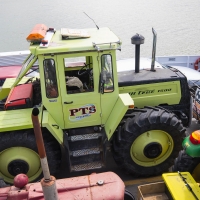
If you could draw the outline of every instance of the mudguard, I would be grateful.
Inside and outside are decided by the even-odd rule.
[[[119,94],[118,98],[112,111],[108,118],[108,119],[105,124],[105,129],[108,140],[110,140],[111,137],[115,131],[117,127],[120,123],[120,122],[129,108],[130,105],[134,106],[133,98],[132,100],[131,96],[127,93],[123,94]]]
[[[63,131],[58,125],[47,110],[44,110],[43,112],[42,127],[46,127],[49,131],[56,139],[61,145],[63,142]]]
[[[27,109],[12,110],[6,111],[1,111],[0,114],[0,132],[12,131],[16,130],[20,130],[33,128],[32,119],[31,121],[32,108],[29,108]],[[56,139],[60,144],[63,142],[63,132],[62,130],[57,124],[52,117],[48,111],[44,110],[42,114],[41,109],[42,108],[38,108],[40,109],[39,119],[40,123],[42,121],[41,125],[42,127],[46,127],[49,131]]]
[[[33,128],[32,122],[31,118],[32,108],[28,108],[30,109],[21,109],[17,110],[3,111],[0,112],[0,131],[3,132],[17,130],[28,129]],[[41,119],[41,114],[40,117]]]

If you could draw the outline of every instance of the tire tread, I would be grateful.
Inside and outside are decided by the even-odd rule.
[[[136,112],[133,118],[128,118],[121,130],[122,130],[121,135],[121,141],[120,143],[116,141],[116,137],[114,135],[114,139],[112,147],[113,155],[114,159],[119,166],[135,176],[134,177],[159,175],[164,172],[167,172],[170,166],[172,166],[175,158],[178,154],[182,147],[182,141],[185,135],[185,131],[186,131],[181,122],[176,116],[175,114],[159,107],[154,108],[150,107],[145,107],[142,112],[137,110],[132,112]],[[148,130],[162,130],[166,132],[173,138],[174,144],[174,148],[170,156],[163,162],[157,165],[151,167],[147,167],[141,166],[135,163],[132,159],[130,155],[130,149],[133,142],[137,137]]]

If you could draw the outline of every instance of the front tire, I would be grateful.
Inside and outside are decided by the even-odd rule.
[[[28,129],[30,130],[25,130],[8,132],[0,133],[0,177],[4,178],[5,182],[9,183],[13,183],[13,180],[16,175],[22,173],[26,174],[29,178],[29,182],[38,181],[42,176],[42,170],[40,162],[40,157],[39,157],[33,129]],[[61,160],[61,155],[60,146],[50,133],[45,129],[43,131],[43,137],[47,158],[51,175],[55,175],[59,169],[60,164]]]
[[[200,159],[199,157],[195,157],[193,158],[186,154],[185,150],[181,150],[178,155],[178,156],[174,161],[174,165],[172,167],[172,171],[175,172],[179,171],[182,172],[190,172],[192,176],[193,176],[196,181],[199,181],[200,179],[199,171],[200,169]]]
[[[135,109],[132,114],[132,118],[128,118],[122,128],[121,133],[115,134],[113,144],[113,155],[116,162],[119,166],[123,168],[128,172],[136,176],[149,176],[158,175],[164,172],[168,171],[169,167],[172,166],[174,159],[178,154],[178,153],[181,148],[182,140],[185,135],[185,130],[180,120],[176,116],[175,114],[165,110],[159,107],[157,108],[146,107],[146,108],[138,110]]]

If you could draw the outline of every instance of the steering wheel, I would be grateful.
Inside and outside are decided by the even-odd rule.
[[[81,76],[87,73],[90,74],[90,72],[92,69],[93,68],[89,68],[89,67],[91,63],[88,64],[84,63],[84,66],[78,71],[78,75]]]

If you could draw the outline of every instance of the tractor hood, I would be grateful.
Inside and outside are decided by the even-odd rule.
[[[197,71],[191,68],[180,66],[166,66],[166,68],[172,68],[170,69],[174,68],[178,70],[187,77],[189,87],[196,86],[198,86],[196,85],[200,86],[200,73]]]
[[[183,73],[187,78],[189,80],[195,80],[193,81],[197,80],[200,80],[200,73],[197,73],[197,71],[191,68],[180,66],[170,66],[177,69]]]

